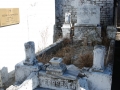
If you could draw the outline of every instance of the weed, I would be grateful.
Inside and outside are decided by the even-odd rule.
[[[86,67],[92,67],[93,63],[93,56],[91,52],[88,52],[84,54],[80,54],[79,57],[78,62],[80,63],[79,67],[81,68]]]
[[[37,57],[37,59],[38,61],[44,63],[44,64],[48,63],[53,56],[51,55],[53,54],[49,55],[44,54],[40,57],[41,56]]]

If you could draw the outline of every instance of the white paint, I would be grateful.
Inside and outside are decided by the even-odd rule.
[[[105,48],[106,47],[101,45],[97,45],[94,47],[94,51],[92,52],[94,52],[93,65],[93,69],[96,70],[103,70],[104,68],[104,61],[106,52]]]
[[[99,25],[100,25],[100,7],[95,5],[89,4],[84,4],[80,6],[77,8],[77,24],[75,25],[83,25],[81,24],[86,25],[96,25],[94,26]]]
[[[49,45],[53,43],[53,27],[55,23],[55,0],[31,0],[27,1],[23,0],[0,0],[0,8],[19,8],[20,14],[20,24],[8,26],[6,27],[0,27],[0,43],[1,41],[0,48],[0,69],[3,67],[7,67],[9,72],[13,70],[14,70],[15,64],[23,60],[24,60],[25,56],[24,49],[24,43],[28,41],[34,41],[35,43],[35,52],[36,52],[40,49],[42,49]]]

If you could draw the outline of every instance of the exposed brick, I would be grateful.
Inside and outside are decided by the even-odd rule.
[[[96,5],[100,6],[101,10],[100,8],[101,11],[99,12],[101,12],[100,17],[100,23],[103,25],[104,24],[108,25],[112,23],[113,19],[112,21],[113,17],[113,8],[114,2],[113,4],[114,0],[90,0],[88,1],[92,1],[93,4]],[[59,26],[59,24],[65,23],[64,22],[65,12],[67,11],[71,11],[72,13],[72,19],[74,20],[71,20],[75,23],[77,20],[77,7],[76,9],[77,5],[75,5],[72,3],[79,0],[68,0],[67,4],[65,1],[66,0],[56,0],[56,8],[57,6],[56,11],[57,11],[61,14],[62,14],[64,15],[56,16],[57,17],[58,17],[63,20],[59,20],[59,23],[55,24]],[[60,10],[57,9],[58,7],[59,9]],[[59,14],[55,14],[58,15],[59,15]]]

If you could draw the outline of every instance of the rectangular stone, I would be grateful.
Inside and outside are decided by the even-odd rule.
[[[100,24],[100,7],[95,5],[89,4],[84,4],[80,6],[79,5],[77,12],[77,25],[85,24],[88,25],[95,25]]]
[[[53,89],[58,90],[58,89],[65,90],[78,90],[77,87],[78,89],[77,79],[73,76],[69,77],[69,75],[57,76],[50,75],[45,73],[46,72],[39,72],[39,82],[40,80],[39,86],[45,88]]]
[[[75,26],[74,39],[73,37],[74,41],[81,40],[82,40],[83,37],[87,37],[88,39],[88,41],[95,42],[93,41],[101,42],[101,27],[97,27],[93,26],[95,27],[91,26],[92,27],[88,26]]]

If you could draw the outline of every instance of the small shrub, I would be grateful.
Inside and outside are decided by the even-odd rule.
[[[53,56],[58,57],[64,58],[63,59],[63,63],[67,64],[67,65],[71,64],[71,60],[74,52],[74,49],[68,45],[69,46],[64,47],[60,50]]]
[[[50,59],[54,56],[50,55],[43,54],[41,57],[37,57],[37,60],[40,62],[45,63],[43,64],[49,63]]]
[[[71,40],[67,38],[64,38],[63,42],[63,46],[65,46],[69,44],[70,44]]]
[[[64,63],[67,65],[70,65],[71,63],[71,55],[68,53],[66,53],[64,58],[62,59],[64,59],[63,62]]]
[[[88,52],[84,54],[80,54],[79,58],[78,62],[79,60],[80,66],[79,65],[80,68],[87,67],[92,67],[93,63],[93,56],[91,52]]]

